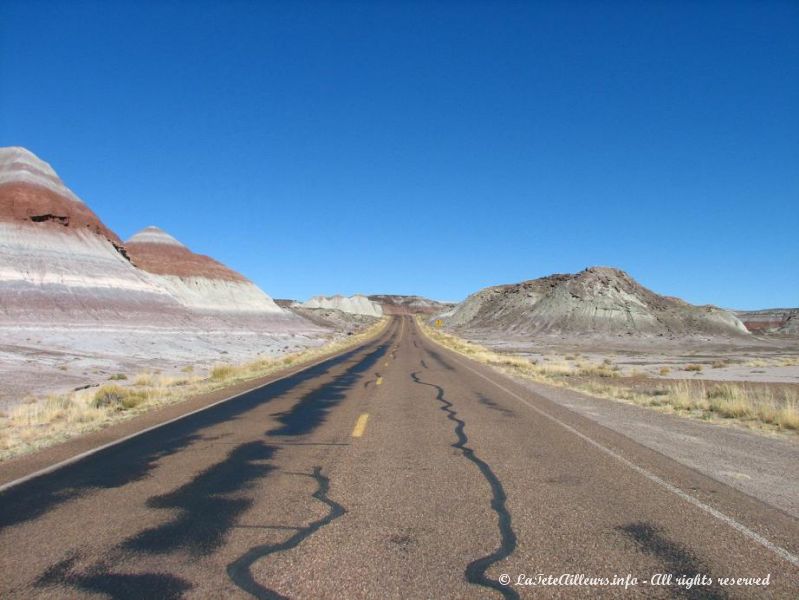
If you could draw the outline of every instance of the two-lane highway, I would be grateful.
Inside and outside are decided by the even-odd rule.
[[[639,445],[425,339],[410,317],[400,317],[375,341],[303,371],[148,432],[0,493],[0,598],[65,597],[158,598],[390,598],[641,597],[654,598],[797,597],[799,588],[799,524],[791,517]],[[719,577],[768,577],[769,586],[719,585]],[[705,575],[713,585],[677,585],[677,576]],[[558,579],[559,585],[515,585],[541,582],[540,577]],[[610,585],[617,577],[629,586]]]

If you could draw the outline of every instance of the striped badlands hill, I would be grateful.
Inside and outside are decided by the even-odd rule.
[[[140,271],[131,264],[118,237],[102,223],[95,213],[64,185],[50,166],[22,147],[0,148],[0,308],[0,320],[17,324],[66,321],[71,322],[123,321],[170,317],[181,312],[181,306],[166,290],[156,285],[147,274]]]
[[[278,307],[271,298],[246,278],[210,257],[194,253],[173,237],[157,227],[150,226],[137,233],[125,243],[132,262],[139,268],[150,273],[160,286],[166,289],[183,305],[192,310],[218,313],[253,314],[264,314],[289,318],[293,314]]]
[[[0,148],[0,411],[21,401],[27,394],[57,392],[105,381],[111,372],[132,375],[146,369],[177,373],[183,366],[208,365],[217,361],[246,362],[257,356],[281,354],[320,344],[337,333],[281,309],[253,283],[214,260],[194,253],[160,230],[150,228],[133,237],[130,254],[118,238],[78,196],[68,189],[48,164],[21,147]]]

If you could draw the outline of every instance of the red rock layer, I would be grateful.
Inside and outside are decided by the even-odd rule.
[[[138,267],[153,274],[183,277],[202,277],[244,282],[248,280],[238,273],[232,270],[208,256],[197,254],[185,247],[167,244],[128,242],[126,248],[133,263]]]
[[[760,332],[779,329],[785,324],[786,320],[784,319],[758,320],[748,320],[744,318],[740,318],[748,330],[752,332]]]
[[[87,229],[107,239],[118,248],[123,247],[117,235],[103,224],[94,212],[82,203],[65,197],[44,187],[24,182],[0,184],[0,221],[9,222],[21,222],[54,227],[65,227],[71,229]]]

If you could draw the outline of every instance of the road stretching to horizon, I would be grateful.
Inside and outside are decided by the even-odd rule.
[[[423,336],[411,317],[396,317],[378,339],[301,371],[99,451],[76,462],[5,489],[0,496],[0,598],[430,598],[637,597],[658,598],[799,597],[799,523],[789,515],[719,483],[537,395],[492,370],[439,347]],[[769,585],[719,585],[718,578],[767,578]]]

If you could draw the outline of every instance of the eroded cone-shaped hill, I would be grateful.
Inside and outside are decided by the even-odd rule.
[[[126,242],[128,254],[135,265],[149,273],[183,305],[195,310],[232,313],[266,313],[285,316],[285,312],[266,294],[243,276],[208,256],[196,254],[173,237],[157,227],[150,226],[137,233]]]
[[[0,148],[0,290],[2,294],[0,318],[16,324],[65,321],[95,322],[102,321],[125,322],[131,320],[151,321],[157,317],[170,318],[181,306],[164,290],[153,284],[147,275],[131,265],[117,236],[101,222],[95,213],[64,185],[50,165],[22,147]]]
[[[456,328],[525,334],[543,333],[577,335],[592,334],[689,336],[694,335],[744,335],[748,333],[741,321],[730,312],[711,306],[695,306],[678,299],[659,295],[642,286],[621,270],[604,267],[593,267],[576,274],[554,275],[520,283],[486,288],[470,296],[458,306],[446,320],[447,325]]]

